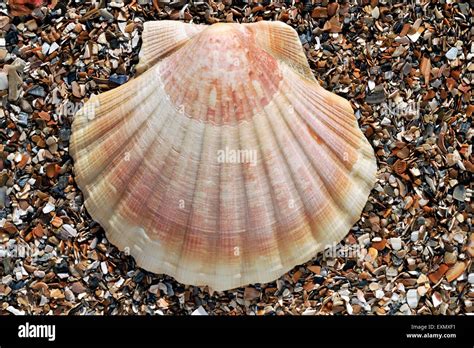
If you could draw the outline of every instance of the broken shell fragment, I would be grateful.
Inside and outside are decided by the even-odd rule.
[[[393,168],[396,173],[400,175],[401,174],[403,174],[406,170],[407,169],[407,165],[406,161],[398,159],[395,163],[394,162]]]
[[[9,13],[13,16],[21,16],[28,15],[36,8],[42,5],[43,4],[43,0],[9,0],[9,5],[10,9]]]
[[[251,283],[272,281],[299,264],[306,262],[318,252],[340,241],[359,218],[375,180],[376,164],[373,150],[360,130],[349,102],[319,86],[311,72],[296,31],[281,22],[262,22],[251,24],[219,24],[205,26],[169,21],[145,22],[138,77],[113,90],[91,98],[75,116],[70,150],[75,162],[76,180],[85,197],[85,204],[92,217],[102,225],[112,243],[132,254],[140,266],[152,272],[169,274],[185,284],[208,285],[216,290],[225,290]]]

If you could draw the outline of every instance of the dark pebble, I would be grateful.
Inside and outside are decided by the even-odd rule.
[[[24,187],[29,179],[29,177],[27,177],[19,179],[17,183],[18,183],[18,184],[21,188],[25,188]]]
[[[144,274],[144,273],[140,271],[136,271],[138,272],[133,276],[133,280],[135,283],[139,283],[143,280],[145,275]]]
[[[109,81],[116,84],[121,85],[128,81],[128,77],[125,75],[120,75],[114,74],[109,77]]]
[[[155,294],[148,292],[147,291],[146,302],[151,303],[152,303],[156,302],[157,298],[157,296]]]
[[[334,50],[332,46],[328,44],[322,44],[321,47],[325,50],[329,51],[330,52],[334,52]]]
[[[11,282],[9,285],[10,288],[15,291],[16,290],[22,289],[25,285],[25,281],[23,280],[16,282]]]
[[[64,188],[63,188],[56,186],[51,189],[52,196],[55,198],[63,198],[65,197],[64,192]]]
[[[384,63],[383,65],[382,63],[381,70],[384,72],[391,71],[392,69],[392,64],[390,63]]]
[[[20,112],[18,116],[18,124],[23,126],[27,126],[28,124],[28,114],[23,112]]]
[[[195,298],[194,296],[194,300],[193,298],[196,308],[202,305],[202,302],[200,298],[196,296]]]
[[[70,135],[71,135],[71,131],[72,130],[63,128],[59,132],[59,136],[60,140],[65,141],[69,141]]]
[[[310,40],[306,34],[301,34],[299,37],[302,45],[303,45],[309,42]]]
[[[385,95],[384,91],[380,91],[373,93],[366,96],[366,102],[369,104],[380,104],[385,101],[386,98]]]
[[[392,257],[392,261],[395,266],[400,266],[404,261],[405,260],[394,255]]]
[[[459,132],[464,134],[468,134],[467,133],[471,128],[471,123],[469,122],[463,122],[460,127]]]
[[[324,283],[325,279],[325,277],[321,276],[317,276],[319,275],[315,276],[313,279],[313,282],[317,284],[321,284]]]
[[[35,86],[29,90],[28,93],[28,94],[32,95],[36,97],[44,97],[46,94],[44,88],[41,86]]]
[[[68,177],[63,175],[64,176],[60,176],[58,180],[57,186],[61,188],[61,189],[65,189],[67,187],[68,183]]]
[[[69,271],[67,263],[65,260],[61,260],[61,262],[60,263],[55,265],[54,267],[55,273],[69,273]]]
[[[398,34],[402,31],[404,24],[404,23],[400,21],[394,24],[393,29],[394,33]]]
[[[88,284],[91,289],[94,290],[99,286],[99,280],[96,276],[92,276],[89,280],[89,283]]]
[[[116,38],[112,38],[109,42],[110,46],[112,49],[116,49],[119,48],[120,45],[118,40]]]
[[[70,84],[74,81],[76,81],[77,77],[76,78],[76,73],[77,72],[73,71],[69,73],[68,73],[66,77],[68,84]]]
[[[352,260],[348,260],[345,264],[344,263],[343,270],[346,271],[353,268],[356,265],[356,261]]]
[[[394,315],[398,314],[398,312],[400,308],[403,304],[401,303],[397,303],[389,305],[391,307],[389,312],[388,315]]]
[[[15,31],[10,31],[6,33],[5,39],[7,44],[10,45],[14,45],[18,43],[18,33]]]

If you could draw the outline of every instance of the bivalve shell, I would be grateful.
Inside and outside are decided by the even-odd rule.
[[[251,24],[219,24],[204,26],[169,21],[145,22],[138,77],[115,89],[91,98],[75,116],[70,150],[75,162],[76,180],[85,197],[85,204],[91,216],[102,225],[112,243],[131,252],[140,267],[158,273],[166,273],[187,284],[207,285],[216,290],[225,290],[251,283],[272,281],[299,264],[306,262],[318,252],[339,242],[359,218],[375,180],[376,164],[373,150],[359,128],[349,101],[319,87],[310,69],[297,34],[292,28],[280,22],[262,22]]]

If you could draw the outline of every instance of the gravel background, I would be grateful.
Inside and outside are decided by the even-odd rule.
[[[212,315],[269,314],[377,314],[465,314],[474,312],[474,236],[472,232],[474,158],[472,154],[472,115],[474,111],[472,88],[474,82],[473,3],[451,1],[426,1],[406,2],[366,0],[331,2],[316,0],[306,2],[254,3],[228,0],[219,3],[178,1],[173,3],[147,0],[87,1],[54,1],[22,17],[9,17],[9,7],[0,3],[0,277],[0,314],[208,314]],[[351,101],[360,125],[375,150],[379,167],[378,180],[360,220],[351,230],[345,240],[326,255],[321,254],[273,282],[218,293],[206,288],[181,285],[168,276],[152,274],[136,267],[134,260],[108,243],[101,228],[88,215],[74,181],[73,164],[67,150],[74,113],[92,93],[98,94],[124,83],[133,76],[141,43],[140,34],[144,20],[172,19],[211,24],[220,21],[251,22],[261,20],[282,20],[298,31],[314,74],[323,86]]]

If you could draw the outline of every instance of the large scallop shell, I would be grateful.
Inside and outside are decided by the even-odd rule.
[[[112,243],[131,252],[140,266],[155,273],[165,273],[186,284],[207,285],[216,290],[225,290],[251,283],[272,281],[292,268],[309,260],[319,251],[340,241],[358,219],[375,180],[376,166],[373,150],[359,128],[349,102],[319,86],[312,74],[296,32],[281,22],[262,22],[251,24],[219,24],[203,26],[170,21],[145,22],[139,71],[141,75],[122,86],[90,99],[75,117],[70,149],[75,162],[76,181],[84,193],[86,206],[91,216],[102,225]]]

